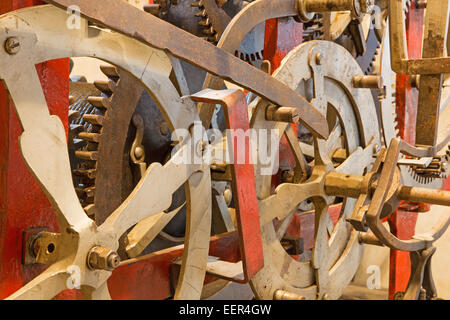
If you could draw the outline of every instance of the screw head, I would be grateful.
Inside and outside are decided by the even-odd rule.
[[[5,49],[8,54],[12,55],[17,54],[20,50],[20,44],[19,40],[15,37],[9,37],[5,42]]]

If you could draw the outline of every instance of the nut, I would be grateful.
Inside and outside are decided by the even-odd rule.
[[[96,246],[91,249],[88,254],[87,259],[87,263],[88,267],[92,270],[96,270],[96,269],[112,271],[118,266],[120,262],[120,258],[117,253],[109,249],[100,246]]]

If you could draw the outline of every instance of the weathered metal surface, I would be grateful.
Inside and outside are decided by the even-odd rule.
[[[252,162],[252,149],[250,141],[245,143],[245,155],[244,159],[245,163],[240,163],[241,155],[238,153],[242,151],[236,142],[232,135],[227,135],[228,148],[232,154],[233,163],[231,166],[232,182],[238,229],[239,233],[241,253],[243,263],[244,275],[243,281],[246,282],[252,278],[264,265],[264,258],[262,250],[262,244],[255,184],[255,173]],[[226,123],[228,129],[237,130],[242,129],[245,133],[249,128],[249,123],[246,99],[244,93],[240,90],[230,90],[218,91],[207,89],[193,95],[191,97],[194,101],[219,104],[224,108]]]
[[[417,57],[410,59],[406,47],[406,43],[404,42],[405,24],[403,13],[403,0],[393,0],[389,2],[389,19],[391,23],[391,46],[392,68],[396,73],[406,75],[429,75],[446,73],[450,72],[450,58],[443,58],[434,56],[432,57]],[[432,14],[436,28],[434,28],[431,32],[436,35],[436,39],[440,38],[444,38],[447,31],[446,27],[448,10],[448,1],[434,0],[427,0],[427,8],[435,5],[442,6]],[[441,17],[436,19],[436,15]]]
[[[264,1],[255,1],[248,5],[234,18],[225,31],[218,43],[217,47],[222,49],[230,53],[234,53],[239,47],[245,37],[254,27],[269,20],[266,26],[266,30],[265,39],[267,39],[268,31],[271,26],[275,26],[274,21],[269,19],[281,17],[297,16],[296,0],[278,1],[266,0]],[[205,128],[209,128],[214,109],[214,105],[208,104],[199,104],[198,108],[200,112],[200,117]],[[219,90],[223,88],[224,83],[224,79],[209,73],[206,77],[203,87],[204,89],[209,88]],[[270,58],[271,53],[274,53],[275,47],[264,48],[264,59]],[[279,58],[278,62],[282,61]]]
[[[371,119],[365,119],[364,114],[376,112],[370,92],[352,88],[352,77],[362,72],[357,63],[345,49],[329,42],[317,41],[302,44],[294,49],[283,62],[275,75],[306,96],[320,97],[317,91],[318,87],[327,88],[325,100],[334,107],[344,120],[336,125],[328,141],[316,140],[313,145],[307,145],[316,152],[308,156],[315,156],[315,164],[310,179],[300,183],[282,183],[273,193],[271,177],[257,176],[257,194],[260,199],[260,206],[265,266],[251,282],[256,298],[272,299],[274,292],[280,288],[303,296],[307,299],[320,299],[328,297],[334,299],[340,296],[340,292],[352,278],[362,250],[346,220],[355,202],[350,199],[340,208],[336,225],[332,222],[337,216],[335,211],[332,220],[328,208],[332,201],[322,189],[325,171],[363,172],[365,164],[369,165],[373,160],[370,155],[373,150],[370,139],[378,139],[376,123],[371,124]],[[315,214],[300,215],[301,223],[300,237],[305,238],[305,249],[313,247],[308,258],[308,252],[298,261],[289,256],[281,245],[278,231],[274,226],[273,220],[277,219],[281,225],[290,219],[297,219],[295,214],[299,204],[308,200],[314,202]],[[284,132],[288,124],[265,121],[263,102],[259,105],[255,103],[252,119],[253,128],[276,129]],[[331,163],[331,158],[337,149],[344,148],[340,136],[349,141],[348,149],[349,159],[335,168]],[[347,111],[356,110],[343,97],[349,94],[358,99],[356,109],[362,117],[364,125],[358,127]],[[315,65],[316,57],[319,53],[323,55],[322,65]],[[302,88],[302,82],[311,82],[311,88]],[[367,148],[364,152],[358,147],[362,145]],[[346,71],[340,70],[338,66],[345,66]],[[366,131],[363,135],[358,134],[359,130]],[[326,108],[321,108],[322,112],[327,113]],[[331,83],[339,83],[336,87]],[[359,91],[353,95],[351,91]]]
[[[1,22],[3,33],[6,26],[8,32],[27,34],[21,41],[23,47],[36,48],[33,50],[22,50],[19,54],[12,56],[0,51],[1,76],[4,80],[15,103],[14,108],[21,121],[24,130],[20,140],[22,155],[50,199],[62,231],[60,256],[58,261],[9,297],[19,299],[40,299],[51,298],[66,288],[66,281],[70,275],[66,268],[75,265],[81,269],[81,289],[87,298],[104,299],[109,298],[106,281],[111,273],[104,270],[89,270],[86,265],[86,259],[90,249],[96,244],[114,251],[118,248],[118,238],[132,226],[149,215],[163,211],[170,206],[172,194],[182,185],[188,184],[189,197],[199,197],[188,201],[189,211],[186,228],[186,242],[180,278],[175,298],[200,296],[204,277],[204,265],[208,252],[207,244],[210,232],[210,183],[209,170],[202,169],[200,165],[175,165],[171,159],[164,165],[152,166],[131,197],[112,215],[98,228],[86,215],[80,205],[73,188],[67,151],[66,133],[60,119],[50,116],[33,64],[56,57],[66,57],[72,55],[84,55],[85,47],[79,44],[88,25],[86,20],[82,19],[83,29],[65,29],[67,15],[62,11],[47,5],[2,16]],[[98,30],[96,38],[85,37],[85,41],[102,41],[102,45],[92,44],[96,51],[95,56],[100,57],[128,71],[137,79],[142,77],[142,81],[164,109],[170,126],[187,129],[198,116],[191,101],[181,101],[178,92],[169,79],[171,62],[164,53],[118,34]],[[117,41],[127,48],[127,57],[114,53]],[[22,69],[11,71],[20,75],[19,79],[11,75],[10,64]],[[23,86],[29,87],[29,93],[23,102]],[[149,180],[162,181],[164,176],[166,184],[149,183]],[[151,72],[142,75],[146,67],[151,65]],[[45,42],[45,51],[37,48],[43,45],[41,41]],[[103,41],[113,36],[115,41]],[[157,195],[150,200],[148,194]],[[183,282],[184,276],[189,278],[187,282]],[[31,109],[26,107],[31,100]],[[37,15],[44,18],[34,20]],[[173,173],[162,172],[168,169]],[[148,204],[153,208],[145,208]],[[192,249],[193,254],[187,254]]]
[[[107,0],[97,4],[87,0],[51,0],[50,3],[65,9],[73,4],[80,7],[81,14],[91,20],[157,48],[168,52],[177,57],[195,65],[211,73],[257,94],[280,106],[299,108],[302,123],[314,133],[323,138],[328,136],[328,127],[325,119],[317,110],[302,97],[285,85],[259,70],[254,68],[233,55],[210,44],[184,31],[173,26],[166,22],[124,3],[120,0]],[[144,27],[152,24],[152,28]]]
[[[221,39],[220,38],[227,26],[231,20],[231,17],[227,15],[227,13],[218,6],[216,0],[201,0],[208,17],[211,21],[211,24],[217,34],[217,39]]]
[[[445,56],[448,25],[448,1],[430,0],[427,4],[427,9],[425,17],[423,52],[421,59],[409,59],[404,36],[405,30],[405,22],[403,16],[403,4],[401,0],[396,1],[390,1],[390,18],[391,28],[390,35],[391,45],[392,67],[394,71],[400,74],[417,75],[422,75],[419,87],[419,99],[417,125],[417,144],[432,146],[437,143],[437,125],[440,101],[442,82],[442,74],[448,72],[450,58],[440,58]]]
[[[96,189],[95,200],[95,220],[98,225],[104,222],[107,217],[111,213],[119,206],[122,201],[123,185],[124,155],[125,145],[132,116],[136,108],[138,101],[141,97],[143,90],[141,86],[136,84],[136,80],[132,79],[125,71],[118,70],[119,80],[114,87],[113,97],[110,98],[110,106],[106,112],[103,123],[100,140],[98,146],[98,157],[101,161],[97,161]]]

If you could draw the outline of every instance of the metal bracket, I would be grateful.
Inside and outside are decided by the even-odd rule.
[[[252,157],[251,153],[252,151],[250,141],[245,149],[245,159],[250,160],[244,164],[238,163],[238,155],[236,151],[236,146],[232,137],[227,137],[228,147],[232,155],[233,163],[230,167],[231,169],[233,196],[236,209],[236,216],[238,228],[244,278],[241,282],[248,282],[264,265],[264,259],[260,227],[260,220],[259,215],[254,172],[254,168],[251,162]],[[226,121],[227,129],[236,129],[249,130],[249,124],[248,111],[245,94],[240,90],[215,90],[207,89],[190,96],[194,101],[198,102],[219,104],[224,108]]]

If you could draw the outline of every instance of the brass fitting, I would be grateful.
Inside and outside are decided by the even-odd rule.
[[[279,289],[280,290],[276,290],[274,294],[274,300],[305,300],[305,297],[295,293]]]
[[[354,77],[353,78],[353,84],[354,88],[380,89],[379,90],[383,89],[384,84],[383,79],[381,76],[369,75],[359,75]]]
[[[266,120],[270,121],[274,121],[292,123],[296,123],[299,121],[300,117],[299,111],[295,108],[287,107],[278,107],[271,105],[266,108],[265,116]]]
[[[94,270],[98,269],[111,271],[115,269],[119,265],[120,261],[119,255],[115,252],[109,249],[99,246],[94,246],[89,252],[87,258],[87,265],[89,269]]]
[[[374,4],[374,0],[298,0],[298,8],[300,20],[304,22],[310,21],[314,16],[315,13],[325,12],[344,11],[350,11],[357,17],[361,18],[365,14],[370,12]]]

